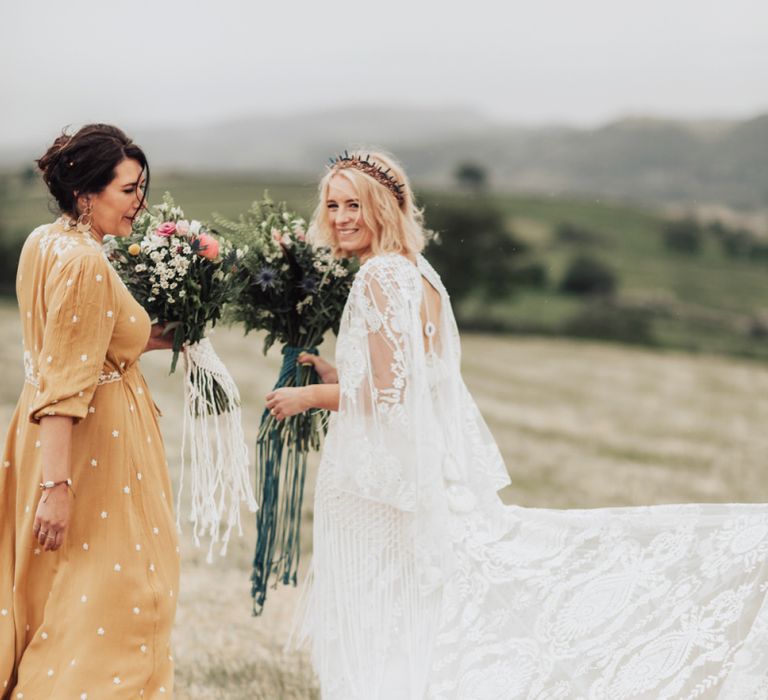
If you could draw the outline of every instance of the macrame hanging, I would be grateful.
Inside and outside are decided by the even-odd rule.
[[[271,578],[286,585],[296,585],[300,553],[301,514],[308,455],[310,449],[318,451],[324,430],[326,411],[314,410],[278,421],[266,409],[262,416],[257,445],[257,465],[256,488],[260,496],[260,508],[257,514],[257,540],[251,577],[254,615],[259,615],[263,610],[268,585]],[[283,361],[279,376],[274,388],[305,386],[319,382],[319,377],[312,366],[302,366],[297,363],[298,356],[303,352],[318,354],[317,348],[300,348],[286,345],[283,349]]]
[[[177,506],[177,525],[180,518],[182,493],[187,465],[186,461],[188,453],[191,482],[191,509],[190,516],[195,544],[199,546],[201,537],[210,537],[207,559],[211,563],[214,546],[221,543],[220,554],[225,555],[232,530],[236,527],[239,535],[243,534],[239,507],[244,501],[250,512],[257,512],[257,505],[249,477],[248,451],[242,427],[239,393],[235,382],[208,339],[183,348],[184,368],[184,410],[180,481]]]

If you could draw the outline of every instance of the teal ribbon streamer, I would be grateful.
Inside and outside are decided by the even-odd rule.
[[[301,513],[308,452],[319,445],[315,429],[318,412],[308,412],[277,422],[266,408],[262,415],[257,443],[256,488],[260,498],[257,514],[257,537],[251,579],[251,594],[253,598],[253,615],[259,615],[263,610],[270,578],[275,577],[275,586],[279,583],[296,585],[299,566]],[[303,367],[296,362],[302,352],[318,355],[317,348],[304,348],[286,345],[283,349],[283,361],[275,389],[290,386],[303,386],[320,382],[314,367]]]

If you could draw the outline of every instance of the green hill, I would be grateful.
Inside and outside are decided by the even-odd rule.
[[[448,210],[470,214],[488,206],[501,212],[509,233],[527,249],[520,259],[539,266],[545,279],[539,286],[524,286],[511,297],[491,299],[471,295],[456,305],[462,325],[480,330],[592,337],[698,351],[723,353],[768,359],[768,296],[766,292],[767,260],[727,254],[719,237],[710,231],[702,230],[700,250],[694,254],[676,253],[665,245],[663,234],[664,219],[652,210],[602,201],[496,194],[420,192],[429,225]],[[268,188],[274,199],[283,199],[309,217],[317,197],[315,182],[271,181],[248,175],[190,175],[159,173],[152,177],[152,196],[156,200],[165,189],[170,190],[189,216],[206,220],[214,211],[233,218]],[[0,177],[0,240],[4,253],[2,287],[10,293],[19,242],[38,224],[52,219],[46,194],[37,180],[8,175]],[[617,277],[617,291],[610,297],[564,294],[559,290],[567,268],[577,256],[586,256],[605,264]],[[472,229],[450,238],[444,237],[445,245],[456,246],[472,255]],[[564,235],[565,226],[579,235]]]
[[[623,118],[595,127],[577,127],[557,124],[524,126],[493,119],[471,108],[441,106],[431,108],[384,104],[319,110],[302,113],[245,116],[211,123],[138,128],[130,134],[145,148],[156,168],[203,173],[236,172],[282,173],[284,177],[315,177],[329,156],[355,144],[379,145],[398,154],[414,180],[439,188],[450,185],[456,164],[468,161],[482,164],[498,190],[577,196],[599,195],[637,202],[698,204],[703,202],[722,204],[741,210],[765,212],[768,202],[768,113],[744,119],[684,120],[642,116]],[[39,155],[40,143],[18,143],[0,148],[0,168],[16,167]]]

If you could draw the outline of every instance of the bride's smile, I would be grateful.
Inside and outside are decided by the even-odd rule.
[[[345,255],[355,255],[364,260],[370,254],[373,234],[370,228],[366,225],[358,195],[354,187],[346,178],[337,176],[330,179],[326,204],[328,212],[328,218],[338,242],[338,246]]]

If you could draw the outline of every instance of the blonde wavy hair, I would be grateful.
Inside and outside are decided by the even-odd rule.
[[[355,188],[360,204],[360,210],[364,223],[373,233],[371,250],[374,255],[385,253],[413,254],[420,253],[424,248],[428,239],[428,233],[423,226],[423,211],[416,206],[412,189],[402,166],[390,155],[379,151],[356,150],[349,155],[368,156],[369,160],[385,170],[389,168],[391,176],[402,186],[403,201],[401,205],[392,191],[369,175],[353,168],[336,169],[331,167],[319,183],[319,199],[307,234],[314,244],[330,247],[336,257],[343,257],[347,254],[339,248],[336,232],[329,219],[327,204],[330,181],[335,176],[344,178]]]

